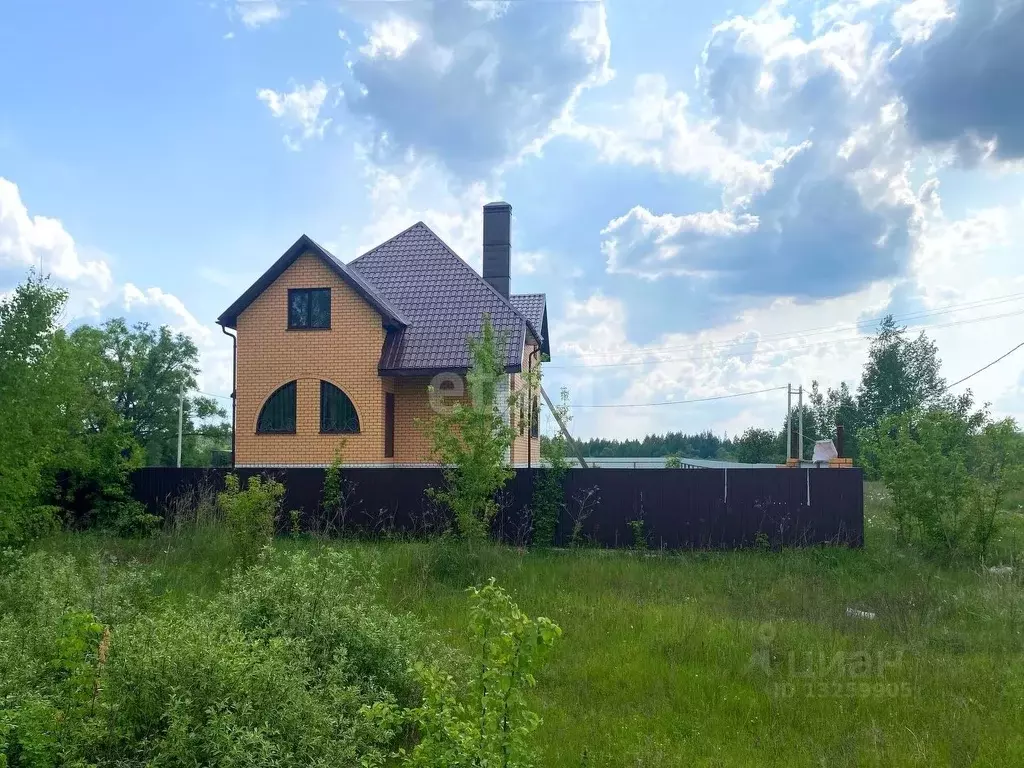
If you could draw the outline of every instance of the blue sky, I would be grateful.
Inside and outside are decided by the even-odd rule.
[[[588,404],[665,402],[740,393],[788,383],[858,381],[870,329],[852,325],[890,310],[923,327],[937,340],[948,380],[967,375],[1023,340],[1024,276],[1020,252],[1024,206],[1024,50],[1024,2],[1015,0],[841,0],[817,2],[615,2],[340,2],[269,0],[81,5],[40,0],[7,3],[0,16],[0,257],[0,290],[7,290],[38,263],[71,289],[70,324],[120,315],[172,325],[193,335],[202,349],[204,391],[230,391],[230,344],[212,320],[304,231],[347,260],[421,218],[475,267],[480,261],[480,206],[497,198],[514,205],[513,291],[546,291],[554,353],[545,386],[570,388],[577,430],[583,435],[634,436],[665,429],[739,431],[752,424],[777,426],[785,407],[779,393],[709,403],[591,410]],[[1024,418],[1024,356],[1019,354],[969,382],[994,412]]]

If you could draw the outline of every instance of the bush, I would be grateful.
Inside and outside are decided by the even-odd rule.
[[[325,548],[279,556],[266,549],[250,569],[236,569],[220,595],[186,602],[158,595],[157,577],[136,565],[35,553],[0,552],[0,742],[0,765],[21,768],[201,765],[208,766],[525,766],[531,764],[531,736],[539,721],[524,698],[543,659],[562,631],[546,618],[527,618],[495,583],[470,591],[473,656],[454,666],[454,674],[423,662],[427,650],[413,619],[393,615],[378,605],[375,569],[345,553]]]
[[[459,681],[435,668],[417,664],[415,670],[424,691],[422,704],[411,712],[420,740],[409,753],[402,752],[404,765],[455,768],[492,765],[508,768],[532,765],[531,737],[541,719],[527,707],[525,692],[535,685],[534,673],[561,634],[561,629],[546,617],[532,619],[525,615],[491,579],[485,587],[470,589],[473,647],[479,649],[467,668],[472,671],[467,680]]]
[[[928,553],[945,558],[983,558],[997,529],[997,513],[1008,493],[1021,486],[1024,457],[1023,441],[1011,419],[991,424],[985,412],[969,413],[969,400],[950,406],[906,413],[884,419],[867,447],[889,491],[891,513],[901,536],[910,538],[920,543]]]
[[[217,503],[223,513],[236,555],[243,563],[252,563],[260,551],[272,541],[285,487],[275,480],[253,476],[249,478],[245,490],[241,489],[240,481],[236,475],[230,474],[225,477],[225,490],[219,494]]]
[[[539,471],[535,484],[532,499],[534,518],[534,531],[533,544],[544,547],[554,546],[561,510],[565,507],[565,496],[564,483],[569,467],[568,455],[570,447],[567,438],[560,431],[541,442],[541,457],[546,466]],[[563,388],[560,393],[559,405],[554,406],[555,413],[563,425],[572,421],[568,390]]]
[[[439,413],[429,425],[428,433],[431,440],[433,454],[441,464],[445,481],[444,487],[428,489],[428,495],[452,509],[459,535],[471,544],[485,540],[497,510],[495,495],[514,474],[507,457],[514,435],[505,414],[512,403],[499,403],[499,385],[505,376],[503,359],[500,350],[502,342],[494,330],[489,317],[485,316],[480,336],[469,338],[469,351],[472,364],[466,378],[470,393],[470,401],[453,404],[449,413]]]
[[[375,583],[343,554],[326,550],[318,555],[297,554],[272,562],[265,557],[249,570],[236,572],[224,593],[214,599],[184,604],[153,598],[152,586],[136,566],[81,565],[71,558],[39,554],[9,558],[0,574],[0,612],[7,618],[0,626],[0,766],[115,765],[381,765],[397,748],[402,718],[380,719],[373,713],[383,707],[399,712],[415,702],[416,685],[409,671],[416,632],[410,620],[390,615],[374,603]]]

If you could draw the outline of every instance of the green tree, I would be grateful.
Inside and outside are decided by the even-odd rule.
[[[191,395],[197,388],[196,378],[199,372],[199,358],[197,346],[186,334],[174,333],[166,326],[155,329],[145,322],[129,327],[123,319],[116,317],[99,328],[83,327],[75,331],[75,335],[98,336],[102,348],[113,364],[111,374],[111,393],[115,409],[130,426],[133,436],[145,450],[147,462],[152,465],[174,464],[176,457],[179,402],[179,392],[185,391],[183,432],[190,435],[197,432],[196,422],[226,417],[226,413],[213,398]]]
[[[748,428],[741,437],[735,440],[734,447],[734,454],[737,462],[748,463],[782,463],[785,459],[785,437],[770,429]]]
[[[0,305],[0,546],[21,541],[43,532],[54,525],[53,511],[39,508],[41,473],[51,461],[60,441],[59,426],[56,417],[62,383],[57,378],[58,367],[53,342],[59,331],[58,320],[67,299],[66,292],[52,286],[48,280],[31,274]]]
[[[1012,419],[993,423],[985,411],[971,412],[971,399],[968,395],[951,402],[925,409],[905,412],[886,417],[875,432],[870,447],[889,493],[890,510],[900,534],[921,544],[927,552],[945,559],[959,557],[983,558],[997,529],[998,511],[1008,495],[1020,490],[1024,477],[1024,442]]]
[[[858,406],[864,426],[873,427],[886,417],[938,404],[947,387],[939,373],[941,365],[935,344],[922,331],[915,339],[908,338],[906,327],[897,325],[889,314],[883,320],[871,345],[858,392]]]
[[[845,382],[841,383],[838,389],[829,388],[826,393],[822,393],[816,379],[813,383],[809,399],[819,429],[823,436],[819,439],[834,439],[837,424],[842,424],[844,432],[843,454],[856,460],[859,456],[859,448],[857,433],[861,426],[861,418],[858,405]]]
[[[452,509],[460,535],[472,543],[487,537],[490,523],[497,510],[494,495],[514,474],[509,462],[509,453],[514,434],[506,414],[508,404],[499,403],[499,383],[505,376],[499,342],[489,317],[485,316],[480,336],[468,340],[471,364],[467,377],[470,400],[454,404],[448,413],[438,414],[431,423],[429,431],[434,455],[442,465],[445,479],[444,489],[431,489],[431,495]]]
[[[31,273],[0,306],[0,511],[0,545],[19,542],[49,531],[59,522],[60,507],[96,512],[100,517],[123,515],[127,502],[124,483],[137,453],[136,443],[112,405],[110,387],[111,365],[94,335],[77,332],[69,336],[59,324],[68,293]]]

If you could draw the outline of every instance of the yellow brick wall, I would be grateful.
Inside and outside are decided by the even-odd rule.
[[[514,409],[512,416],[512,424],[515,436],[511,452],[511,464],[516,465],[528,465],[537,466],[539,462],[540,438],[529,438],[530,419],[527,387],[525,378],[518,374],[512,374],[511,391],[522,395],[523,413],[522,434],[520,434],[520,414],[518,408]],[[528,342],[525,346],[522,365],[524,373],[533,369],[540,371],[540,354],[533,355],[531,360],[531,354],[537,347]],[[538,404],[544,403],[538,392]]]
[[[261,464],[268,465],[327,464],[342,444],[345,463],[390,463],[384,457],[384,401],[385,381],[378,376],[377,367],[385,335],[379,314],[314,255],[303,254],[237,318],[237,342],[236,464],[241,465]],[[287,289],[317,287],[331,287],[331,328],[327,330],[287,330]],[[359,417],[360,433],[348,435],[320,434],[320,380],[327,380],[342,389],[353,402]],[[297,379],[297,421],[295,434],[256,434],[256,422],[264,402],[279,386]],[[396,424],[396,447],[401,444]]]
[[[435,412],[431,404],[429,389],[432,380],[428,377],[395,377],[395,463],[436,463],[436,459],[432,454],[429,431]],[[442,402],[453,403],[456,399],[447,395]],[[464,377],[459,377],[464,392],[466,391]]]

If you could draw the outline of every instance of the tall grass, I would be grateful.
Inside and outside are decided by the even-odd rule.
[[[968,567],[941,567],[895,541],[895,529],[882,511],[881,490],[868,486],[865,549],[661,553],[589,550],[524,552],[486,546],[470,553],[454,542],[404,543],[340,542],[357,563],[375,561],[387,607],[414,614],[448,646],[467,652],[465,589],[494,576],[526,613],[547,615],[564,629],[564,637],[530,696],[544,720],[538,732],[543,766],[580,765],[584,751],[590,766],[755,766],[1024,765],[1024,580],[1018,557],[1024,542],[1022,515],[1012,513],[987,562]],[[168,536],[148,542],[128,542],[84,536],[64,536],[47,546],[82,551],[107,550],[150,563],[167,591],[215,593],[222,588],[216,541]],[[279,550],[323,546],[316,542],[280,540]],[[989,572],[993,565],[1011,565],[1011,574]]]

